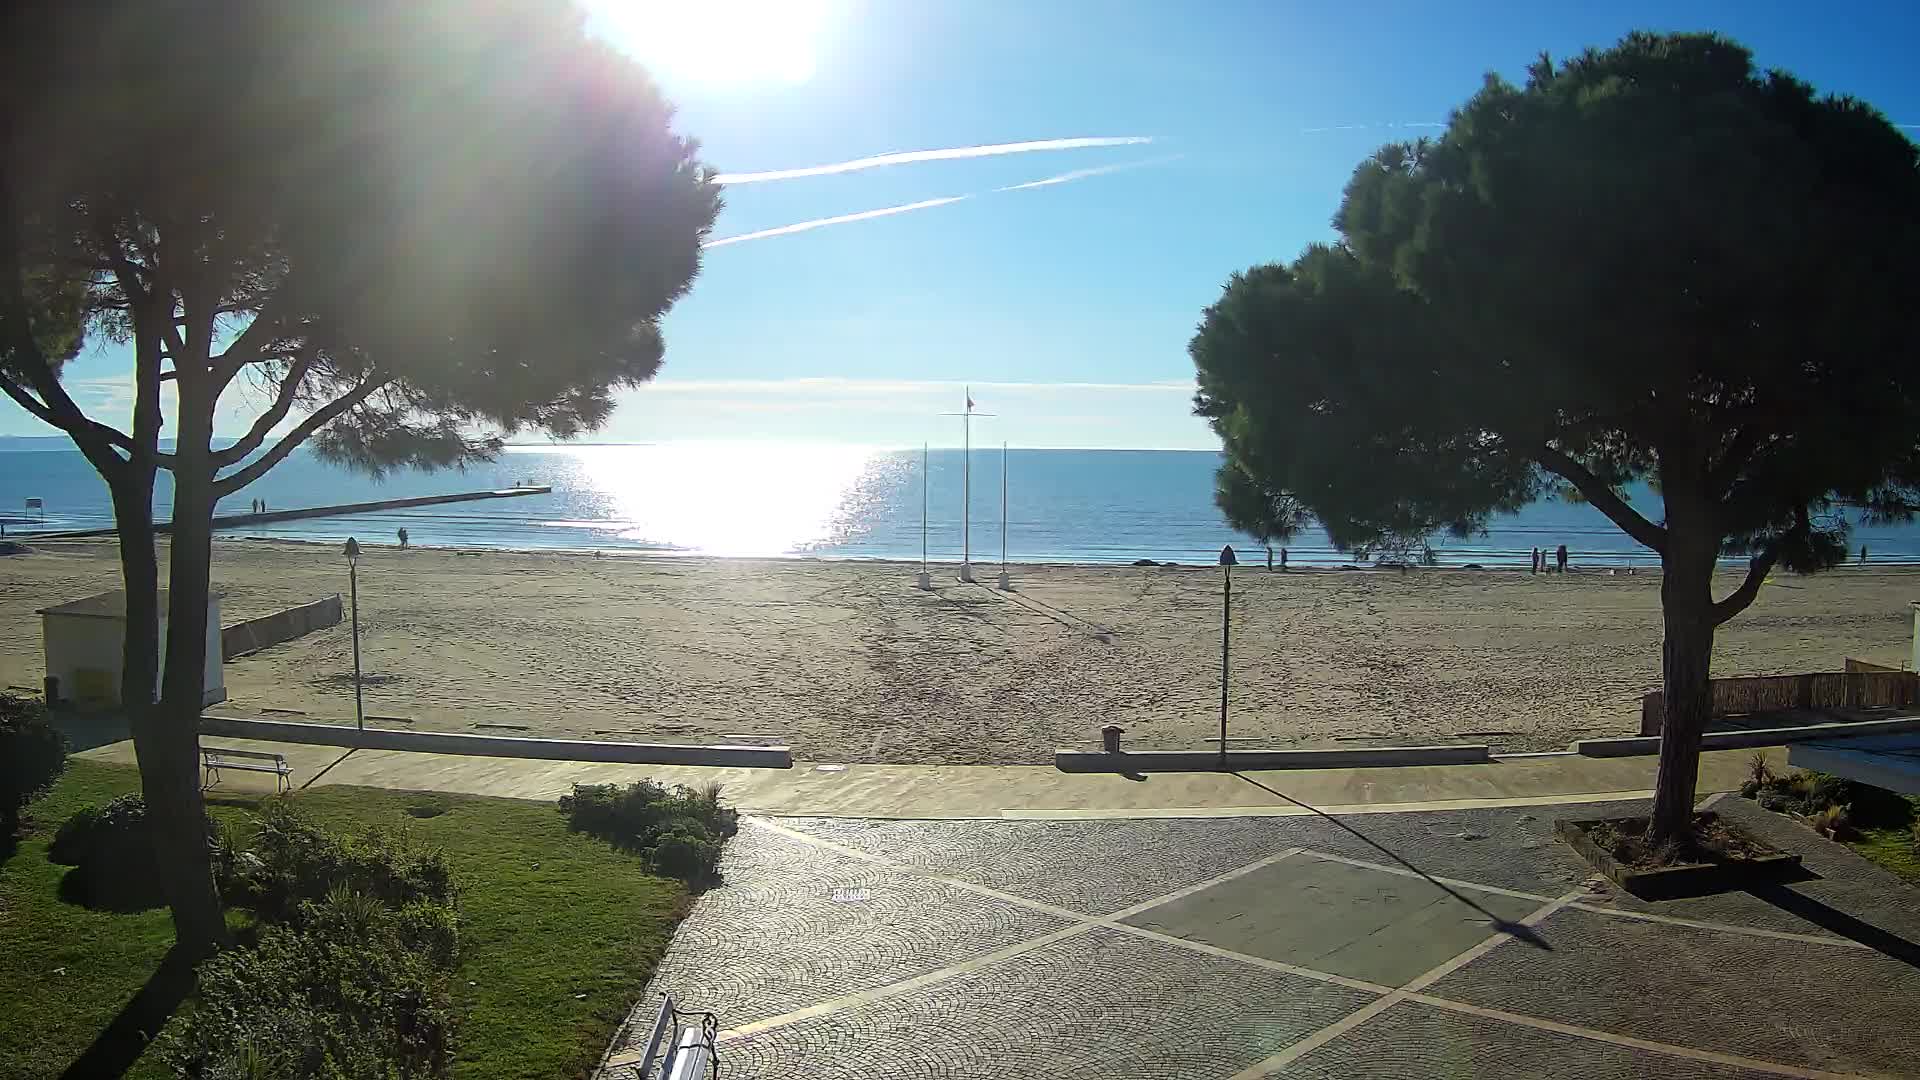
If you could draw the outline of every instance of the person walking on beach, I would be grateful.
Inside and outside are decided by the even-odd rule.
[[[1280,550],[1280,570],[1286,573],[1288,562],[1288,549],[1283,546]]]
[[[397,536],[400,549],[406,549],[409,545],[409,537],[407,529],[403,527],[397,530]]]
[[[1862,566],[1866,563],[1868,555],[1868,549],[1864,543],[1860,550],[1859,561]]]
[[[1568,547],[1564,544],[1557,546],[1556,555],[1557,572],[1563,574],[1567,572],[1568,564]]]
[[[1536,575],[1540,572],[1541,558],[1541,552],[1540,547],[1536,546],[1532,548],[1530,555],[1530,573]]]

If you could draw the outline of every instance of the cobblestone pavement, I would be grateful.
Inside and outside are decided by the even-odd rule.
[[[602,1073],[609,1080],[636,1080],[632,1062],[662,993],[689,1009],[717,1013],[722,1074],[731,1078],[1147,1078],[1654,1077],[1920,1075],[1920,893],[1797,825],[1730,797],[1715,807],[1805,859],[1807,881],[1653,904],[1605,889],[1551,832],[1554,818],[1644,814],[1644,803],[1348,817],[1034,821],[873,821],[750,818],[723,860],[724,883],[699,898]]]

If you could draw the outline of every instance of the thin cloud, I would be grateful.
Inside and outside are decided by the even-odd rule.
[[[1078,137],[890,153],[817,166],[755,172],[725,173],[712,176],[711,182],[724,185],[737,185],[816,176],[831,175],[897,165],[934,161],[977,158],[1034,152],[1150,144],[1154,139],[1144,136],[1120,137]]]
[[[706,241],[703,248],[714,248],[742,242],[797,233],[834,225],[861,221],[947,205],[970,199],[973,195],[961,195],[919,201],[912,203],[812,220]]]
[[[1426,129],[1445,128],[1445,122],[1405,122],[1391,123],[1350,124],[1300,128],[1301,134],[1315,134],[1333,132],[1393,129]]]
[[[996,193],[1026,190],[1047,187],[1087,178],[1169,163],[1181,159],[1185,154],[1174,154],[1146,160],[1075,170],[1042,179],[994,189]]]

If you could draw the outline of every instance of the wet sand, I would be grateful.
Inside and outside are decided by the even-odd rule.
[[[1096,744],[1101,724],[1120,723],[1131,747],[1196,747],[1218,731],[1221,574],[1217,568],[1014,566],[1014,594],[954,581],[954,567],[937,567],[933,593],[913,588],[914,566],[871,562],[749,561],[368,548],[360,563],[365,709],[383,727],[653,741],[783,741],[806,761],[1041,763],[1058,747]],[[1636,732],[1639,695],[1658,686],[1659,575],[1447,571],[1274,573],[1242,566],[1233,582],[1232,729],[1236,743],[1289,746],[1483,741],[1508,751],[1561,749],[1573,738]],[[1846,655],[1896,665],[1907,657],[1920,572],[1868,566],[1807,578],[1782,576],[1718,636],[1716,676],[1839,669]],[[353,714],[351,640],[345,624],[228,663],[226,714],[351,723]],[[108,542],[58,542],[0,561],[0,683],[36,687],[43,672],[36,609],[118,586],[118,565]],[[345,562],[332,546],[237,540],[217,542],[214,573],[226,624],[348,589]]]

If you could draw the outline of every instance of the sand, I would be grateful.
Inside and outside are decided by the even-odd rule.
[[[877,563],[646,558],[368,548],[359,572],[366,710],[379,726],[650,741],[780,741],[811,762],[1045,763],[1058,746],[1096,745],[1101,724],[1120,723],[1130,747],[1197,747],[1217,731],[1220,675],[1220,572],[1217,568],[1015,567],[1015,594],[954,582],[953,567],[937,568],[935,592],[916,591],[911,566]],[[1637,732],[1638,696],[1658,685],[1659,576],[1455,571],[1274,573],[1242,566],[1233,589],[1232,730],[1236,743],[1289,746],[1483,741],[1508,751],[1559,749],[1575,738]],[[1897,665],[1906,657],[1920,575],[1894,568],[1847,568],[1814,578],[1783,577],[1719,634],[1715,675],[1837,670],[1848,655]],[[346,624],[228,663],[225,714],[352,722],[351,640]],[[0,561],[0,683],[37,687],[43,672],[36,608],[119,586],[114,550],[107,542],[58,542]],[[333,547],[237,539],[216,543],[214,574],[227,623],[348,589],[345,562]]]

